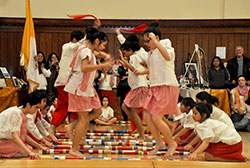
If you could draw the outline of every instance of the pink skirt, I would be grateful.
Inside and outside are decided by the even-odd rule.
[[[140,87],[138,88],[137,88],[129,92],[124,101],[125,105],[130,108],[139,108],[143,107],[147,99],[149,91],[148,87]]]
[[[179,114],[178,111],[177,106],[179,94],[179,87],[177,86],[171,86],[164,85],[160,86],[154,86],[149,89],[149,95],[145,104],[144,107],[147,111],[153,115],[157,115],[174,114],[176,115]]]
[[[98,96],[95,90],[94,89],[95,93],[95,97],[91,97],[79,96],[75,94],[70,93],[68,94],[69,98],[69,102],[68,111],[73,112],[88,112],[92,110],[93,109],[97,109],[101,108],[101,104]]]

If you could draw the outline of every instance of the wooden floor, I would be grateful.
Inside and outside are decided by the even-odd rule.
[[[33,168],[40,168],[44,167],[51,168],[76,167],[93,168],[91,167],[110,168],[116,167],[123,168],[167,168],[165,167],[184,168],[196,167],[209,168],[250,168],[250,162],[237,163],[225,162],[218,162],[196,161],[189,161],[183,156],[174,156],[172,161],[167,161],[145,160],[86,160],[54,160],[54,158],[49,155],[42,155],[42,158],[38,160],[29,160],[28,158],[14,159],[0,159],[0,168],[10,168],[17,167],[24,168],[28,167]],[[243,155],[250,158],[250,133],[244,132],[239,132],[243,140]],[[102,126],[90,125],[89,129],[94,130],[123,130],[128,129],[128,127],[119,125],[113,126]],[[135,158],[161,158],[161,156],[154,156],[132,155],[113,155],[111,156],[122,158],[134,157]],[[86,154],[86,156],[105,157],[109,157],[112,155]]]

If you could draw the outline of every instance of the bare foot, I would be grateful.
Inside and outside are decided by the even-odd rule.
[[[65,126],[66,135],[69,139],[73,139],[73,134],[72,125],[70,124],[66,125]]]
[[[76,157],[80,157],[83,158],[84,156],[81,152],[77,151],[73,151],[72,148],[69,152],[69,154]]]
[[[169,143],[168,148],[168,150],[166,154],[165,153],[164,158],[166,158],[173,155],[178,145],[177,144],[174,140],[172,144],[171,142],[171,146]]]
[[[133,134],[138,133],[138,129],[136,129],[132,131],[131,134]]]
[[[80,141],[80,144],[85,145],[89,145],[85,138],[82,137]]]
[[[148,152],[149,155],[153,155],[156,154],[160,149],[165,148],[165,144],[163,142],[160,142],[160,143],[155,145],[155,147],[154,150],[151,151],[149,152]],[[160,144],[160,145],[159,145]]]

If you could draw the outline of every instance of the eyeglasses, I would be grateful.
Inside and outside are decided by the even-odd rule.
[[[240,81],[246,81],[243,79],[239,79],[241,80],[237,80]]]
[[[147,40],[144,40],[144,43],[149,43],[151,39]]]

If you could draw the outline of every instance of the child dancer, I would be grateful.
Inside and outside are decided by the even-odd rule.
[[[38,110],[39,106],[41,100],[32,93],[30,93],[24,98],[23,105],[22,107],[16,107],[16,106],[8,108],[0,113],[0,157],[9,157],[7,158],[16,157],[26,157],[30,156],[31,159],[37,159],[41,157],[38,153],[34,153],[31,146],[25,144],[25,141],[26,142],[38,148],[43,150],[47,150],[48,148],[42,146],[38,143],[37,143],[33,140],[26,134],[27,130],[26,126],[27,124],[27,120],[26,115],[29,114],[33,114]]]
[[[185,97],[187,98],[183,98],[180,104],[180,112],[183,114],[181,119],[180,120],[180,124],[175,131],[174,139],[178,141],[178,140],[180,141],[186,139],[191,133],[193,129],[195,126],[195,122],[192,117],[192,108],[194,107],[195,103],[191,97]]]
[[[202,141],[202,142],[198,148],[187,157],[192,160],[197,160],[199,154],[205,151],[205,159],[209,161],[244,161],[247,159],[242,156],[242,140],[240,136],[235,129],[220,121],[209,118],[212,111],[212,106],[208,104],[202,103],[197,103],[193,109],[193,118],[196,122],[200,122],[196,125],[195,130]]]
[[[115,105],[116,104],[114,94],[112,90],[113,84],[114,86],[113,78],[115,74],[113,73],[112,75],[108,73],[110,69],[106,68],[104,68],[102,74],[101,72],[101,77],[99,79],[99,95],[102,99],[103,96],[107,96],[109,99],[110,100],[109,104],[111,107]]]
[[[102,105],[101,109],[102,113],[98,118],[94,120],[97,124],[104,125],[110,125],[114,124],[117,120],[116,116],[115,118],[114,115],[114,111],[109,105],[109,98],[107,96],[103,96],[101,101],[102,103]]]
[[[161,33],[157,26],[157,22],[146,29],[143,33],[144,42],[146,46],[150,49],[149,56],[149,70],[150,90],[148,98],[144,106],[145,111],[144,116],[148,126],[154,137],[156,141],[156,145],[154,150],[148,154],[155,154],[159,150],[165,146],[161,138],[160,133],[164,136],[168,143],[168,150],[164,157],[172,156],[177,147],[177,143],[173,139],[171,132],[167,124],[163,120],[163,116],[166,114],[178,114],[177,104],[179,95],[178,81],[177,81],[174,69],[174,65],[175,55],[174,49],[171,45],[171,41],[169,39],[161,40]]]
[[[31,138],[37,142],[41,141],[42,142],[47,146],[51,148],[55,147],[54,146],[52,143],[47,140],[48,139],[47,136],[49,136],[52,140],[56,142],[58,141],[56,137],[55,136],[51,134],[41,135],[39,127],[40,128],[44,129],[41,123],[41,119],[42,119],[40,114],[40,110],[44,109],[44,108],[46,105],[47,100],[47,96],[45,92],[43,91],[37,90],[33,92],[41,101],[39,105],[39,108],[36,113],[32,114],[27,114],[27,133]]]
[[[214,105],[213,104],[217,103],[218,105],[219,101],[218,98],[215,97],[204,91],[203,92],[199,92],[196,96],[196,102],[200,102],[212,104],[212,112],[210,116],[211,120],[212,119],[218,120],[223,122],[229,126],[233,128],[234,128],[234,126],[232,120],[230,118],[225,112]]]
[[[146,75],[138,75],[138,76],[133,72],[136,71],[144,71],[144,73],[147,69],[142,65],[144,63],[143,59],[139,56],[140,54],[139,50],[140,52],[139,39],[134,35],[130,35],[126,40],[121,46],[121,48],[127,58],[129,58],[129,62],[127,62],[123,56],[122,52],[120,51],[121,62],[124,66],[128,67],[128,83],[132,90],[130,91],[126,97],[122,106],[123,111],[133,120],[135,124],[140,135],[139,139],[144,139],[144,131],[142,123],[140,118],[138,114],[138,110],[142,107],[143,107],[147,98],[148,94],[148,86],[147,82]]]
[[[68,81],[66,85],[64,90],[68,92],[69,96],[69,104],[68,111],[74,112],[78,112],[79,119],[76,124],[75,130],[75,134],[73,136],[73,142],[72,147],[69,153],[74,156],[83,157],[83,156],[78,150],[78,146],[80,142],[81,138],[85,133],[89,124],[89,121],[94,119],[101,114],[101,106],[99,98],[93,86],[93,82],[96,74],[96,70],[103,68],[112,68],[112,62],[108,62],[103,64],[96,65],[96,58],[94,54],[94,50],[98,52],[104,50],[105,46],[108,42],[108,38],[106,34],[102,32],[98,31],[94,33],[87,33],[87,37],[88,43],[84,46],[80,47],[74,57],[71,63],[72,70],[72,74],[69,76]]]

